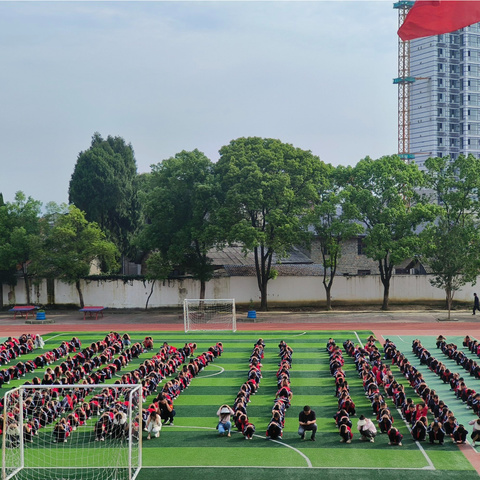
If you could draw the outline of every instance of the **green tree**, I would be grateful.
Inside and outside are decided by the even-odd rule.
[[[131,240],[138,227],[139,213],[137,175],[137,168],[132,145],[126,144],[124,138],[108,136],[105,141],[98,132],[93,135],[91,145],[88,150],[80,152],[69,185],[69,202],[85,212],[86,219],[91,222],[96,222],[106,234],[108,239],[114,242],[123,255],[131,254]]]
[[[84,300],[80,280],[89,274],[92,263],[97,260],[107,267],[106,273],[118,268],[117,259],[118,251],[114,243],[107,240],[105,235],[96,223],[87,221],[83,212],[71,204],[67,214],[57,216],[53,224],[46,223],[44,226],[45,230],[45,243],[44,256],[41,261],[42,269],[41,273],[43,277],[60,279],[70,284],[75,284],[79,297],[80,306],[84,308]]]
[[[8,202],[0,207],[0,269],[3,273],[2,277],[13,280],[13,273],[19,268],[23,277],[28,304],[31,304],[31,278],[35,271],[34,267],[36,259],[41,255],[42,243],[40,235],[40,226],[39,222],[42,203],[26,196],[20,191],[16,193],[14,202]]]
[[[344,175],[349,184],[347,209],[352,217],[362,222],[366,235],[364,240],[366,256],[378,262],[381,281],[384,288],[382,310],[388,310],[390,283],[394,267],[418,252],[418,236],[415,229],[434,217],[434,207],[416,192],[424,183],[424,176],[415,164],[407,164],[395,155],[373,160],[368,157],[358,162],[355,167],[345,169]]]
[[[307,213],[317,198],[317,186],[327,167],[312,153],[274,139],[251,137],[234,140],[220,149],[220,158],[215,167],[222,194],[221,198],[222,206],[219,210],[220,223],[225,229],[225,239],[230,243],[241,242],[245,251],[253,251],[258,285],[261,298],[261,310],[267,310],[267,282],[276,275],[271,263],[274,253],[279,258],[287,257],[289,249],[296,244],[302,243],[306,237],[306,227],[301,218]]]
[[[338,173],[343,167],[334,168],[328,164],[326,173],[318,189],[318,199],[313,209],[305,219],[313,226],[321,251],[323,271],[323,283],[326,295],[326,309],[331,311],[331,291],[336,273],[339,260],[341,256],[341,248],[343,242],[355,236],[363,231],[362,226],[352,220],[346,213],[352,209],[344,204],[349,200],[343,193],[344,186],[343,175]]]
[[[169,274],[172,270],[172,266],[164,257],[160,251],[156,251],[151,254],[146,261],[146,277],[149,282],[151,282],[151,289],[146,301],[145,310],[147,310],[149,301],[153,293],[154,286],[157,280],[164,280],[168,278]]]
[[[459,155],[455,160],[451,160],[447,157],[441,158],[429,158],[425,163],[427,173],[428,185],[433,192],[432,199],[438,206],[438,218],[422,232],[422,258],[430,267],[433,273],[432,285],[445,290],[448,313],[450,319],[452,303],[455,292],[467,283],[475,284],[477,277],[480,273],[480,223],[478,219],[480,211],[479,195],[480,191],[480,160],[472,155],[467,156]]]
[[[148,221],[141,234],[139,244],[146,250],[159,251],[166,262],[184,267],[195,279],[200,280],[200,299],[205,297],[206,284],[212,277],[214,271],[207,253],[216,245],[218,230],[212,221],[213,212],[217,205],[212,162],[201,152],[196,149],[190,152],[184,151],[152,167],[152,174],[143,181],[145,213]]]

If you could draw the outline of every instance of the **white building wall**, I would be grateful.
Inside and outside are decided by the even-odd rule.
[[[144,308],[151,289],[151,283],[134,280],[126,282],[120,281],[102,281],[81,282],[85,305],[99,305],[111,308]],[[280,277],[268,283],[268,301],[271,306],[320,305],[325,304],[325,292],[321,277]],[[332,302],[357,304],[366,303],[381,303],[383,296],[383,286],[378,275],[340,276],[335,279],[332,289]],[[431,286],[428,276],[418,275],[397,275],[392,277],[390,291],[390,302],[398,303],[442,302],[445,298],[444,291]],[[208,282],[206,290],[206,298],[234,298],[238,304],[248,305],[252,300],[257,306],[260,298],[256,278],[252,277],[220,277]],[[148,307],[176,307],[181,306],[185,298],[199,298],[200,282],[190,279],[181,279],[156,282]],[[78,295],[74,285],[70,285],[57,281],[55,285],[55,305],[79,304]],[[3,284],[3,305],[26,304],[26,297],[23,283],[19,283],[15,288]],[[455,293],[455,300],[467,302],[471,301],[477,288],[467,284],[463,289]],[[47,304],[46,286],[44,281],[37,290],[32,292],[32,304]]]

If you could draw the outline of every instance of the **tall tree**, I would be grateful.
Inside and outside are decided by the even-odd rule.
[[[321,251],[323,271],[323,283],[326,296],[326,310],[332,310],[331,291],[341,255],[342,242],[355,236],[363,231],[362,226],[351,219],[346,213],[352,210],[345,205],[349,197],[344,195],[344,176],[338,172],[342,167],[335,168],[327,164],[327,171],[318,187],[318,199],[313,209],[305,218],[308,223],[312,225]]]
[[[100,261],[102,265],[106,266],[106,273],[118,267],[117,260],[118,251],[115,244],[107,240],[105,235],[96,223],[87,221],[83,212],[71,204],[67,214],[57,216],[54,224],[45,223],[45,243],[44,256],[41,261],[41,273],[43,277],[61,279],[70,284],[75,284],[79,297],[80,306],[84,308],[84,301],[80,280],[89,274],[92,263],[96,260]]]
[[[179,265],[186,269],[196,279],[200,281],[200,299],[205,297],[206,284],[212,277],[214,271],[207,253],[215,246],[218,233],[218,229],[212,221],[214,210],[217,204],[212,162],[201,152],[196,149],[190,152],[184,151],[152,167],[152,174],[145,180],[148,184],[144,200],[145,212],[148,221],[141,234],[140,243],[145,249],[160,251],[163,259],[173,265]]]
[[[434,208],[418,194],[418,189],[424,185],[424,176],[415,164],[407,164],[396,155],[373,160],[368,157],[358,162],[355,167],[345,169],[344,173],[350,185],[347,192],[349,213],[363,224],[366,236],[364,240],[366,255],[377,262],[384,291],[382,309],[388,310],[390,283],[394,267],[418,252],[418,236],[415,230],[425,222],[432,219],[434,215]]]
[[[31,277],[35,272],[33,266],[35,261],[41,254],[42,243],[40,235],[40,221],[41,202],[35,200],[30,197],[26,197],[24,193],[20,191],[16,193],[14,202],[8,202],[0,207],[0,269],[3,273],[2,277],[12,279],[12,274],[18,267],[23,277],[28,305],[31,303]]]
[[[445,290],[448,313],[450,319],[452,303],[455,292],[467,283],[475,284],[477,277],[480,273],[480,224],[479,220],[480,208],[479,196],[480,190],[480,160],[472,155],[467,156],[459,155],[454,161],[447,157],[441,158],[429,158],[425,163],[427,170],[428,185],[433,192],[432,199],[438,206],[438,216],[435,222],[422,232],[422,256],[433,272],[432,285]]]
[[[160,251],[156,251],[151,253],[146,261],[146,277],[149,282],[151,282],[151,289],[146,301],[145,310],[147,310],[150,299],[153,293],[154,287],[157,280],[163,280],[167,279],[169,275],[172,270],[172,266],[164,257]]]
[[[105,141],[97,131],[93,136],[90,149],[80,152],[69,185],[69,202],[85,212],[86,219],[91,222],[96,222],[106,234],[109,240],[113,241],[123,255],[131,254],[130,248],[132,238],[138,226],[139,213],[137,177],[137,168],[133,149],[130,144],[126,144],[124,138],[108,136]]]
[[[301,219],[309,210],[317,197],[317,186],[326,169],[320,159],[311,153],[273,139],[265,139],[257,137],[235,139],[220,149],[220,158],[215,167],[222,193],[222,206],[219,212],[221,223],[226,230],[225,237],[229,242],[241,242],[245,251],[253,251],[258,285],[261,298],[261,310],[267,310],[267,284],[274,274],[272,267],[273,254],[284,259],[293,245],[305,241],[306,228]]]

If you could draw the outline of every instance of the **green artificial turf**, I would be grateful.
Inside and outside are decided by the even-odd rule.
[[[152,335],[157,349],[165,341],[180,348],[186,341],[198,343],[197,355],[219,341],[223,342],[224,354],[205,369],[175,401],[176,416],[174,426],[163,426],[160,438],[147,441],[145,431],[143,437],[143,467],[138,480],[146,480],[179,476],[201,480],[220,475],[229,479],[266,479],[283,477],[295,480],[320,475],[324,478],[339,478],[339,468],[345,468],[345,474],[356,479],[406,479],[414,476],[416,480],[440,478],[461,478],[465,480],[478,477],[476,472],[457,447],[447,442],[443,447],[422,444],[435,469],[429,470],[429,462],[410,437],[406,426],[389,402],[395,418],[395,424],[404,435],[403,447],[390,447],[386,435],[378,435],[374,444],[360,442],[357,433],[351,445],[338,443],[340,439],[332,417],[337,409],[337,400],[334,394],[334,381],[329,372],[328,357],[325,347],[328,338],[333,337],[340,346],[347,338],[358,342],[354,332],[216,332],[183,334],[178,332],[153,333],[149,332],[131,334],[133,341],[142,341],[145,336]],[[266,343],[260,388],[248,406],[248,416],[256,426],[256,435],[253,441],[245,441],[240,433],[234,432],[231,438],[219,437],[215,428],[217,421],[216,410],[223,403],[232,404],[241,385],[247,378],[249,359],[254,343],[261,336]],[[277,388],[275,375],[278,368],[278,342],[283,339],[294,349],[291,373],[292,405],[287,411],[283,439],[279,442],[267,441],[264,436]],[[75,456],[95,458],[95,450],[116,448],[113,440],[101,444],[93,442],[92,426],[84,426],[74,431],[62,450],[41,448],[33,444],[27,448],[26,455],[38,457],[35,462],[42,463],[41,459],[56,455],[58,467],[76,462]],[[352,396],[357,406],[357,415],[373,416],[369,401],[365,398],[361,381],[356,374],[353,360],[345,356],[345,368]],[[316,411],[318,430],[316,442],[301,441],[297,433],[299,412],[307,403]],[[58,332],[44,337],[46,344],[44,350],[54,348],[62,341],[78,335],[84,346],[105,336],[97,333],[74,333],[62,334]],[[393,339],[399,348],[411,357],[411,338]],[[124,371],[129,371],[154,354],[149,351],[130,364]],[[35,376],[43,376],[37,371],[8,386],[14,387]],[[358,331],[359,337],[364,343],[370,332]],[[396,378],[407,387],[407,383],[394,367]],[[83,436],[87,439],[81,451],[77,448],[81,442],[76,440]],[[432,354],[436,341],[433,337],[424,339],[432,344]],[[37,352],[21,358],[29,359],[37,356]],[[434,354],[445,361],[438,349]],[[416,396],[410,389],[406,395]],[[41,435],[49,435],[48,427]],[[352,430],[356,433],[356,418]]]

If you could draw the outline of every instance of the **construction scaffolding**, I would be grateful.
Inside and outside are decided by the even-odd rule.
[[[412,161],[416,156],[410,152],[410,85],[415,82],[415,78],[410,76],[410,42],[401,40],[399,36],[398,43],[398,77],[393,80],[393,83],[398,85],[398,153],[400,157],[406,161]],[[408,12],[413,5],[414,1],[404,0],[394,3],[394,8],[398,10],[398,28],[402,25]]]

